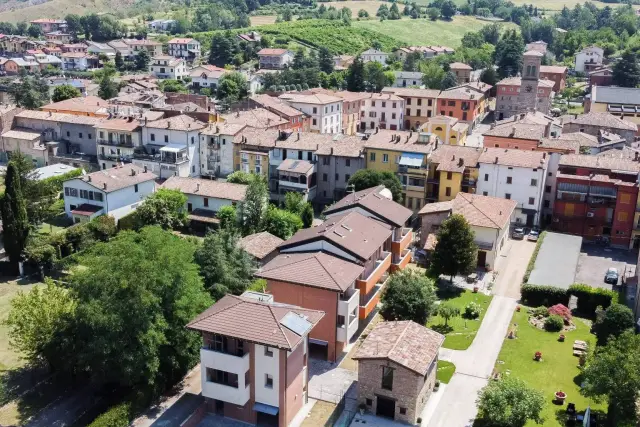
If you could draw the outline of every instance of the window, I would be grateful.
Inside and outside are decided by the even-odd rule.
[[[408,116],[412,115],[410,113],[410,108],[407,108],[406,111],[405,115]]]
[[[399,413],[402,415],[406,415],[406,408],[402,407],[399,408]]]
[[[490,175],[486,174],[484,176],[484,181],[487,182],[488,182],[489,176]]]
[[[386,102],[383,101],[382,104],[382,108],[386,108]]]
[[[455,101],[448,101],[447,105],[451,107],[455,107],[456,103]]]
[[[265,374],[265,388],[273,388],[273,378],[271,375],[267,374]]]
[[[535,187],[536,185],[537,187],[537,179],[531,179],[531,181],[530,185]]]
[[[366,398],[365,400],[365,404],[368,406],[372,406],[373,402],[372,399]]]
[[[339,181],[339,174],[337,173],[335,173],[335,181]]]
[[[136,192],[140,191],[139,190],[138,184],[135,184],[134,187],[134,191]]]
[[[488,196],[488,192],[487,191],[483,191],[483,196]]]
[[[150,135],[150,139],[151,141],[155,141],[155,134],[151,133]]]
[[[508,184],[512,184],[512,177],[508,176],[510,177],[507,177],[506,183]]]
[[[553,175],[552,172],[548,172],[548,175],[549,177]]]
[[[423,99],[419,98],[417,100],[417,105],[420,106],[422,105],[422,100]]]
[[[406,105],[411,105],[411,98],[407,98],[406,103]]]
[[[376,158],[376,153],[372,152],[371,154],[370,152],[370,160],[371,162],[375,162]]]
[[[317,118],[316,120],[314,117],[312,125],[313,124],[315,127],[317,124]]]
[[[415,115],[420,116],[421,116],[421,109],[417,109],[417,114]]]
[[[92,134],[89,133],[88,135],[88,139],[92,139]]]
[[[324,157],[323,155],[322,160],[322,164],[324,165],[328,165],[330,164],[330,160],[329,157]]]
[[[535,198],[531,197],[528,200],[528,204],[530,205],[534,205],[535,203]]]
[[[511,199],[511,194],[509,193],[505,193],[505,199],[509,199],[507,200]]]
[[[382,369],[382,382],[381,387],[384,389],[388,390],[392,390],[393,386],[393,373],[394,369],[389,367],[383,366]]]
[[[70,133],[68,130],[66,133],[68,138],[69,136],[70,138]]]
[[[348,182],[350,178],[350,175],[349,174],[345,174],[345,181]]]
[[[383,154],[383,163],[388,163],[389,157],[388,159],[388,154]]]
[[[83,134],[81,131],[79,134],[79,138],[82,139],[83,138]]]
[[[317,107],[313,107],[313,114],[317,114]]]
[[[544,200],[543,204],[545,208],[549,208],[550,206],[550,201],[548,200]]]
[[[105,132],[101,131],[99,133],[99,138],[102,139],[104,138],[104,133]]]
[[[447,172],[447,180],[451,180],[452,178],[452,172]]]
[[[346,165],[346,167],[350,167],[350,159],[346,159],[345,161]]]
[[[164,142],[167,143],[169,142],[169,138],[168,135],[164,135]]]
[[[628,213],[626,212],[620,212],[619,214],[618,212],[617,220],[622,222],[627,221],[628,217]]]
[[[448,197],[451,196],[451,187],[446,187],[445,191],[445,195]]]
[[[428,106],[432,106],[433,102],[433,101],[432,99],[428,99],[428,104],[427,104]]]
[[[191,140],[191,144],[194,145],[194,138],[192,135]]]
[[[267,346],[265,346],[264,349],[264,355],[268,357],[273,357],[273,351]]]
[[[209,205],[209,203],[208,198],[204,197],[206,198],[203,198],[203,203],[204,207],[208,207]]]
[[[408,203],[407,207],[410,209],[413,209],[413,198],[411,197],[408,198]]]

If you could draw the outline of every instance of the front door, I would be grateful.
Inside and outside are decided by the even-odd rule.
[[[391,399],[380,396],[377,396],[376,411],[376,415],[393,419],[395,418],[395,401]]]
[[[485,267],[486,263],[486,256],[488,254],[484,251],[478,251],[477,260],[477,266],[483,268]]]
[[[535,214],[527,214],[526,221],[527,228],[528,227],[533,227],[534,223]]]

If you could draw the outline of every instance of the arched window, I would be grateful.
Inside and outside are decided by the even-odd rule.
[[[443,128],[439,126],[434,129],[437,131],[442,131],[443,129]]]

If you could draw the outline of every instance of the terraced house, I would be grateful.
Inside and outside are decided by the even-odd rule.
[[[437,145],[429,159],[426,197],[429,202],[437,201],[441,202],[453,200],[459,192],[467,193],[474,193],[478,178],[479,171],[478,160],[482,152],[481,148],[446,145]]]

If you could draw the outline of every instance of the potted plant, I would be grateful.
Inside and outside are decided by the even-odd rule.
[[[359,406],[359,409],[360,415],[364,415],[365,409],[366,409],[366,405],[363,403],[362,402]]]
[[[586,360],[587,358],[586,353],[584,353],[579,356],[579,366],[582,367],[586,364]]]
[[[557,401],[561,404],[563,404],[567,396],[565,392],[559,391],[555,393],[555,397]]]
[[[436,383],[435,381],[433,391],[436,392],[439,390],[440,384],[440,380],[436,380]]]
[[[564,342],[566,337],[565,336],[564,334],[560,334],[558,340],[560,342]]]
[[[519,305],[517,305],[516,310],[518,312],[522,311],[521,310],[521,306]]]
[[[535,355],[534,356],[534,360],[536,361],[540,361],[542,357],[542,353],[540,351],[536,351]]]
[[[480,288],[476,285],[474,285],[473,289],[473,293],[477,293],[479,289]]]

